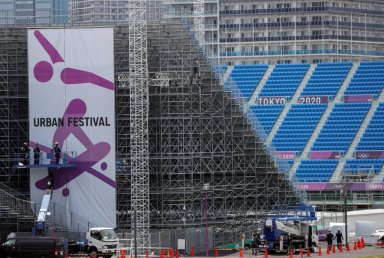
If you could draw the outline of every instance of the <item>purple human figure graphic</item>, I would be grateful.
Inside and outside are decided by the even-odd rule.
[[[59,189],[86,171],[112,187],[116,187],[116,182],[111,179],[100,172],[93,168],[95,164],[102,160],[111,150],[111,145],[105,142],[100,142],[96,144],[93,144],[83,130],[79,126],[67,125],[68,117],[77,117],[79,118],[84,116],[86,112],[86,105],[81,99],[74,99],[69,104],[63,116],[65,122],[63,126],[57,129],[53,137],[53,142],[63,143],[71,134],[75,136],[86,149],[83,153],[77,156],[77,165],[75,168],[67,169],[54,170],[53,175],[54,179],[53,190]],[[36,182],[36,187],[42,190],[46,189],[49,178],[48,176]],[[41,151],[49,152],[50,148],[46,146],[42,146]],[[100,166],[102,170],[107,169],[107,165],[104,161]],[[63,193],[69,190],[64,189]]]
[[[114,90],[114,83],[100,76],[88,71],[85,71],[72,68],[64,68],[61,72],[60,76],[63,83],[72,85],[73,84],[79,84],[90,83],[110,90]],[[42,34],[39,30],[35,30],[34,34],[36,38],[49,56],[53,64],[61,62],[64,62],[64,60],[59,53],[53,46]],[[34,67],[34,75],[37,80],[43,83],[50,81],[53,75],[53,69],[52,64],[46,61],[39,61]]]
[[[59,142],[61,145],[71,135],[75,136],[82,144],[87,149],[77,157],[77,167],[69,169],[64,168],[53,170],[53,190],[59,189],[85,172],[89,173],[112,187],[116,187],[116,182],[95,169],[94,165],[101,161],[111,150],[111,145],[105,142],[101,142],[94,144],[80,127],[67,124],[69,117],[83,117],[87,109],[86,103],[80,99],[73,99],[68,105],[63,115],[65,123],[64,126],[58,127],[53,136],[52,142]],[[43,83],[49,82],[53,75],[53,64],[65,61],[59,53],[49,41],[44,37],[40,31],[36,30],[34,34],[37,40],[50,57],[52,64],[47,61],[39,61],[34,67],[34,75],[37,80]],[[64,68],[61,72],[60,77],[63,83],[71,85],[79,86],[79,84],[88,83],[110,90],[114,90],[114,83],[103,78],[91,72],[70,68]],[[36,187],[41,190],[45,190],[49,179],[48,175],[35,183]],[[50,147],[40,144],[41,151],[46,152],[50,152]],[[106,170],[108,166],[106,162],[100,164],[101,170]],[[64,187],[63,196],[69,196],[69,189]]]

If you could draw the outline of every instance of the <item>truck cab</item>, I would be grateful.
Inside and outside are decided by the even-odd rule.
[[[119,240],[113,228],[105,227],[96,227],[94,228],[90,228],[86,235],[87,245],[88,254],[92,256],[95,255],[101,255],[105,257],[109,258],[117,254],[118,244]]]

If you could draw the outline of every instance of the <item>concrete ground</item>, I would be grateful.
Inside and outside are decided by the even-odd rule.
[[[321,256],[323,256],[331,258],[357,258],[369,256],[380,255],[384,256],[384,248],[380,248],[371,246],[368,246],[364,248],[359,250],[354,251],[352,247],[352,250],[348,252],[347,251],[343,249],[343,253],[338,251],[335,253],[326,254],[326,249],[322,248],[322,252]],[[265,255],[263,251],[259,252],[258,255],[253,255],[251,254],[251,250],[245,250],[244,254],[244,258],[264,258]],[[289,258],[290,256],[285,254],[281,254],[277,255],[268,254],[268,257],[273,258]],[[222,257],[229,258],[240,258],[239,252],[236,253],[228,256],[224,256]],[[312,253],[311,252],[310,257],[319,257],[318,251],[317,253]],[[295,258],[301,258],[300,253],[296,253],[292,255]],[[306,252],[304,250],[303,252],[304,256],[302,257],[308,257]]]
[[[344,248],[342,253],[338,251],[335,253],[326,254],[326,249],[322,248],[322,252],[321,256],[332,258],[359,258],[378,255],[384,256],[384,248],[380,248],[371,246],[366,247],[355,251],[353,248],[348,253]],[[264,251],[259,251],[258,255],[252,255],[251,250],[245,250],[243,254],[243,258],[265,258],[265,254]],[[222,257],[227,258],[240,258],[240,252],[236,252],[231,254],[220,254],[220,250],[218,258]],[[288,258],[291,256],[284,254],[268,254],[268,258]],[[318,251],[315,253],[311,253],[309,257],[320,257]],[[301,258],[300,253],[298,252],[292,255],[295,258]],[[306,251],[303,251],[303,257],[308,258]],[[87,258],[87,256],[76,256],[76,258]],[[193,258],[207,258],[204,256],[196,256]],[[179,258],[188,258],[191,256],[182,256]],[[145,258],[145,256],[139,256],[139,258]],[[113,256],[112,258],[121,258]],[[130,258],[127,255],[126,258]],[[210,258],[214,258],[211,255]],[[153,258],[152,256],[149,257]]]

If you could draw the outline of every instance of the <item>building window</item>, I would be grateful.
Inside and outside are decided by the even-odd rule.
[[[313,2],[312,5],[312,7],[321,7],[325,6],[325,3],[323,2]]]

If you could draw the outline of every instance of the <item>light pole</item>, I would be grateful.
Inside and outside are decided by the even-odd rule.
[[[344,215],[345,231],[345,242],[347,245],[348,241],[348,234],[347,217],[347,191],[346,186],[344,183],[344,187],[345,188],[341,189],[341,193],[343,197],[344,203]]]
[[[210,190],[210,186],[209,183],[204,183],[203,186],[203,191],[205,194],[205,207],[204,211],[205,215],[205,245],[206,257],[208,257],[209,247],[209,240],[208,223],[208,191]]]
[[[137,258],[137,212],[135,208],[134,211],[134,258]]]
[[[186,205],[183,205],[183,213],[184,213],[182,218],[184,233],[184,249],[183,256],[184,258],[187,248],[187,235],[186,220],[187,220],[186,217]]]

